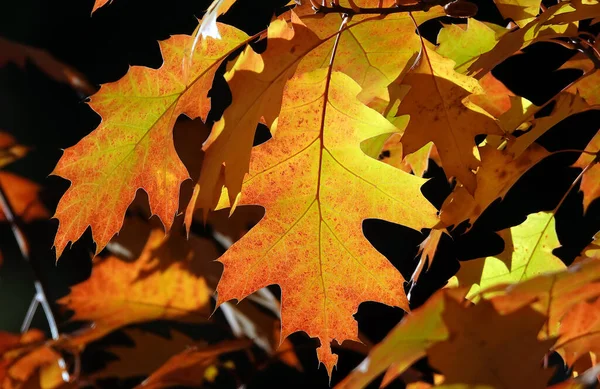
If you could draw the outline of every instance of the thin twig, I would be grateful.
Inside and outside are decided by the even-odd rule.
[[[405,13],[419,11],[428,11],[433,7],[438,5],[443,6],[455,0],[442,0],[420,1],[414,4],[404,5],[397,5],[393,7],[385,8],[367,8],[359,7],[353,8],[341,6],[335,3],[330,6],[322,5],[315,0],[310,0],[315,13],[325,14],[334,13],[345,14],[351,17],[352,16],[361,14],[364,15],[370,14],[385,15],[397,13]]]
[[[30,253],[26,238],[19,224],[18,215],[16,215],[6,195],[1,183],[0,184],[0,207],[9,223],[20,253],[22,259],[29,264],[35,279],[34,280],[35,293],[34,300],[30,305],[21,329],[23,332],[28,330],[38,305],[41,305],[47,320],[51,334],[53,340],[57,340],[60,336],[56,321],[55,316],[49,303],[43,286],[41,282],[41,278],[37,267],[32,264],[30,260]],[[67,382],[71,379],[66,368],[66,363],[61,356],[58,362],[63,371],[62,378]]]

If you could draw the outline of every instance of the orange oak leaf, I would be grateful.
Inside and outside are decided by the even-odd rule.
[[[8,172],[0,172],[0,183],[5,192],[7,198],[16,215],[24,222],[30,222],[39,219],[47,219],[50,215],[43,203],[39,198],[41,186],[27,179]],[[6,216],[0,208],[0,221],[6,221]]]
[[[415,31],[415,24],[420,25],[429,20],[446,15],[442,7],[436,6],[427,12],[397,13],[383,16],[377,15],[354,15],[340,35],[336,56],[332,70],[344,72],[362,87],[359,100],[370,105],[378,99],[390,102],[387,88],[416,57],[419,52],[421,45],[419,38]],[[338,31],[342,22],[342,16],[338,14],[315,14],[310,1],[304,0],[297,10],[304,23],[322,39],[330,37]],[[334,43],[334,39],[329,39],[326,44],[320,46],[307,55],[300,67],[301,71],[308,71],[327,66]],[[395,7],[394,0],[355,0],[356,5],[363,7]],[[411,14],[415,21],[411,20]]]
[[[569,310],[561,321],[560,336],[556,348],[565,359],[565,363],[569,366],[573,366],[576,361],[590,352],[597,356],[600,351],[600,299],[596,299],[595,301],[591,302],[582,301]]]
[[[240,350],[250,346],[251,342],[244,340],[237,340],[235,341],[227,341],[217,344],[200,348],[192,348],[182,352],[172,357],[140,384],[135,389],[153,389],[166,388],[176,386],[182,386],[197,387],[203,383],[206,370],[216,362],[217,358],[223,354]]]
[[[425,304],[409,314],[388,334],[384,340],[373,348],[366,359],[358,366],[342,381],[337,385],[335,389],[360,389],[365,387],[374,379],[382,373],[386,372],[382,385],[385,386],[402,373],[416,361],[425,356],[428,348],[436,343],[447,339],[449,334],[442,318],[442,313],[450,300],[462,301],[465,293],[459,289],[445,289],[437,292],[425,302]]]
[[[305,54],[319,45],[322,41],[303,25],[294,12],[291,12],[291,25],[280,19],[271,23],[267,31],[268,40],[266,52],[258,54],[248,46],[225,76],[232,94],[233,103],[225,111],[221,119],[215,123],[211,132],[203,147],[205,153],[201,173],[186,213],[186,226],[190,226],[194,210],[199,208],[203,209],[206,217],[209,210],[214,208],[218,201],[222,186],[227,187],[230,198],[230,202],[233,206],[241,188],[243,179],[248,169],[250,154],[256,128],[262,117],[265,124],[270,127],[279,114],[283,89],[287,80],[293,75],[299,62]]]
[[[593,154],[583,153],[573,165],[573,167],[584,169],[586,169],[581,180],[580,189],[583,193],[583,201],[584,213],[592,202],[600,197],[600,164],[598,164],[600,151],[600,132],[599,130],[586,147],[585,151]]]
[[[59,365],[60,354],[47,344],[44,334],[38,330],[34,329],[19,335],[15,335],[8,333],[0,332],[0,389],[35,388],[52,389],[62,387],[65,382],[62,375],[67,371]]]
[[[164,244],[165,236],[161,230],[153,230],[150,235],[140,257],[133,262],[126,262],[114,256],[106,258],[97,258],[89,279],[72,287],[70,294],[59,300],[64,307],[74,311],[73,320],[93,322],[93,327],[74,336],[68,341],[71,346],[82,346],[107,334],[112,331],[125,325],[160,319],[205,321],[209,308],[210,291],[204,277],[193,270],[202,259],[187,255],[189,251],[172,245]]]
[[[503,134],[493,119],[471,106],[465,105],[464,99],[472,94],[483,93],[483,90],[475,79],[457,73],[453,70],[454,62],[443,57],[424,44],[417,63],[399,82],[403,85],[410,86],[410,90],[400,103],[397,115],[410,114],[411,118],[401,140],[404,152],[408,154],[415,152],[431,141],[435,144],[440,156],[443,167],[448,177],[456,177],[471,194],[476,189],[476,179],[473,172],[480,164],[472,152],[475,146],[474,137],[479,134]]]
[[[500,314],[489,301],[483,300],[476,305],[466,306],[448,298],[442,317],[450,335],[448,339],[433,345],[427,352],[430,364],[445,377],[444,384],[486,384],[496,388],[544,388],[554,372],[542,368],[541,361],[555,341],[554,339],[539,341],[537,336],[546,319],[544,315],[527,307],[505,315]],[[518,356],[518,358],[506,358],[507,354]]]
[[[416,229],[431,227],[436,223],[435,210],[418,190],[425,181],[369,157],[360,150],[362,140],[397,130],[387,120],[357,100],[360,88],[352,79],[341,73],[320,69],[294,77],[286,86],[280,115],[272,130],[275,137],[253,149],[249,174],[245,180],[239,205],[260,205],[266,208],[266,213],[259,223],[230,248],[219,260],[224,264],[224,271],[217,289],[219,303],[233,299],[240,300],[254,291],[271,284],[279,284],[282,291],[282,339],[298,330],[320,339],[321,345],[316,353],[330,374],[337,361],[337,355],[332,354],[330,344],[335,339],[339,344],[345,340],[357,340],[357,323],[351,318],[361,302],[371,300],[407,309],[407,301],[402,288],[404,280],[398,271],[366,241],[362,232],[362,221],[369,218],[380,218]],[[221,207],[227,207],[227,193],[223,194]]]
[[[280,342],[280,321],[277,317],[280,308],[279,303],[271,293],[264,289],[237,304],[224,303],[220,307],[235,336],[249,338],[270,354],[275,354],[284,362],[293,367],[298,367],[299,363],[293,351],[293,345],[289,341]],[[188,239],[172,230],[170,235],[154,248],[154,254],[157,259],[155,271],[159,271],[163,258],[174,258],[184,260],[189,271],[204,278],[211,295],[216,288],[223,268],[215,262],[220,253],[214,243],[206,239],[191,235]],[[145,249],[143,244],[159,227],[136,218],[127,218],[123,228],[119,234],[107,245],[107,249],[123,260],[132,261],[141,256]],[[214,228],[224,234],[233,234],[235,241],[252,226],[245,222],[260,220],[265,211],[259,207],[242,207],[229,218],[221,211],[212,213],[208,219]],[[276,352],[278,346],[287,352]],[[232,226],[228,222],[233,219]],[[167,260],[164,265],[170,265]],[[266,313],[265,309],[273,313]],[[255,306],[259,304],[262,309]]]
[[[457,186],[441,206],[440,217],[445,226],[455,226],[466,220],[472,225],[483,212],[488,207],[498,198],[502,199],[523,174],[549,154],[543,147],[533,143],[523,154],[516,158],[505,151],[501,151],[490,145],[486,145],[480,148],[481,165],[476,175],[477,186],[473,196],[462,186]]]
[[[152,213],[158,215],[168,231],[178,208],[180,183],[188,178],[188,172],[180,160],[173,145],[172,128],[178,116],[184,114],[192,118],[205,117],[210,107],[207,93],[211,86],[216,69],[225,58],[248,40],[246,34],[232,27],[223,25],[221,29],[224,37],[220,40],[207,39],[194,53],[192,66],[189,71],[189,77],[184,76],[182,60],[186,51],[190,48],[192,37],[180,35],[174,36],[160,43],[164,63],[158,70],[138,66],[132,67],[125,77],[116,82],[104,85],[99,92],[92,97],[90,105],[103,119],[100,126],[76,145],[65,150],[53,173],[71,181],[71,185],[59,203],[54,217],[60,221],[55,241],[57,257],[61,255],[68,242],[77,240],[90,225],[98,254],[121,227],[126,209],[133,200],[138,189],[142,188],[147,192]]]

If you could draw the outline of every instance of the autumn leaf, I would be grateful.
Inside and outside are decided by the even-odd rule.
[[[454,62],[439,55],[424,44],[417,64],[401,79],[401,83],[412,88],[402,100],[397,115],[410,114],[411,118],[401,140],[405,154],[411,154],[432,141],[436,145],[445,171],[448,177],[456,177],[471,194],[476,189],[476,179],[473,172],[480,163],[472,153],[475,146],[474,137],[479,134],[503,134],[492,118],[464,104],[463,100],[471,94],[484,92],[475,79],[454,72]]]
[[[71,320],[94,322],[93,327],[78,334],[70,339],[70,345],[80,347],[109,333],[125,325],[160,319],[204,321],[209,312],[210,291],[202,273],[198,274],[192,270],[202,259],[187,255],[189,250],[163,244],[165,236],[161,230],[153,230],[139,258],[132,262],[126,262],[114,256],[96,259],[90,279],[72,287],[70,294],[58,300],[65,308],[75,311]]]
[[[233,66],[225,75],[232,94],[233,103],[225,111],[221,119],[215,123],[209,137],[202,146],[205,153],[201,173],[186,213],[186,226],[190,226],[194,210],[203,207],[206,219],[208,210],[215,208],[223,186],[227,187],[231,204],[235,204],[235,200],[240,191],[244,176],[247,172],[254,135],[257,126],[262,117],[269,128],[279,113],[283,91],[286,82],[294,73],[297,65],[305,54],[321,43],[317,36],[305,27],[292,11],[292,23],[290,27],[284,20],[277,20],[269,25],[267,50],[262,54],[256,54],[251,47],[247,47]]]
[[[600,197],[600,165],[598,164],[600,148],[600,130],[592,139],[585,149],[586,153],[582,153],[578,160],[572,166],[583,169],[586,169],[581,180],[580,189],[583,193],[583,201],[584,213],[588,210],[589,205],[595,200]]]
[[[516,156],[520,155],[540,137],[554,126],[563,120],[572,115],[592,109],[600,109],[600,106],[590,107],[578,94],[574,94],[563,92],[556,98],[556,102],[550,115],[536,119],[532,123],[531,127],[527,132],[516,139],[507,149],[508,152]]]
[[[585,300],[594,299],[600,296],[600,262],[593,258],[579,263],[559,272],[544,274],[517,284],[506,285],[502,284],[490,287],[482,291],[479,296],[490,300],[500,313],[507,314],[528,306],[547,316],[547,322],[539,336],[545,338],[557,337],[560,333],[560,323],[565,314],[578,303]]]
[[[361,88],[347,76],[341,73],[318,70],[296,77],[287,84],[278,122],[272,130],[274,137],[253,150],[249,174],[245,180],[239,205],[262,205],[267,209],[264,218],[220,258],[225,268],[217,290],[219,303],[232,299],[240,300],[254,291],[271,284],[279,284],[282,291],[282,339],[298,330],[320,339],[321,345],[316,352],[330,374],[338,359],[330,350],[331,341],[357,340],[357,324],[352,318],[360,302],[370,300],[407,308],[407,302],[402,289],[404,280],[398,271],[364,239],[361,221],[370,218],[380,218],[416,229],[433,226],[436,222],[435,210],[418,191],[424,181],[366,156],[360,149],[360,141],[382,134],[394,132],[396,128],[381,116],[355,99]]]
[[[60,222],[55,241],[57,257],[61,255],[68,242],[77,240],[90,225],[98,254],[121,227],[126,209],[133,200],[138,189],[143,188],[148,194],[152,214],[157,214],[169,231],[178,206],[180,183],[188,178],[188,172],[178,157],[173,145],[172,128],[178,116],[183,113],[192,118],[199,117],[205,118],[210,106],[207,93],[211,86],[216,69],[225,58],[249,39],[244,33],[232,27],[222,25],[223,40],[208,39],[194,52],[193,64],[188,77],[183,75],[182,59],[192,40],[190,36],[178,35],[160,43],[164,64],[158,69],[133,66],[125,77],[114,83],[105,84],[97,94],[92,97],[90,105],[104,119],[100,126],[76,145],[65,150],[53,173],[71,181],[71,186],[63,196],[54,215]]]
[[[0,131],[0,168],[3,168],[13,162],[25,156],[29,152],[29,148],[22,145],[19,145],[16,141],[10,134]]]
[[[39,196],[41,190],[41,186],[27,179],[8,172],[0,171],[0,184],[3,189],[10,204],[15,214],[22,222],[31,222],[40,219],[48,219],[50,215]],[[6,216],[0,208],[0,221],[6,221]]]
[[[442,319],[442,313],[450,300],[454,299],[459,301],[463,299],[465,292],[454,289],[445,289],[437,292],[425,302],[425,304],[404,317],[402,321],[387,335],[385,339],[373,348],[366,359],[336,386],[336,389],[359,389],[365,387],[374,379],[382,373],[387,370],[382,386],[386,385],[402,373],[414,362],[426,355],[426,350],[432,345],[448,338],[449,333]]]
[[[430,364],[445,377],[444,384],[486,384],[496,388],[544,388],[554,372],[542,368],[541,363],[544,356],[554,343],[554,339],[538,341],[537,335],[546,320],[545,316],[527,307],[505,315],[500,314],[491,303],[484,300],[476,305],[468,307],[448,298],[442,316],[445,324],[450,334],[449,338],[430,347],[427,352]],[[507,358],[507,355],[518,355],[518,358]]]
[[[512,19],[519,27],[523,27],[536,18],[540,11],[541,0],[494,0],[494,2],[505,19]]]
[[[358,96],[359,100],[370,105],[377,100],[391,102],[387,88],[400,75],[404,68],[410,66],[418,54],[421,46],[419,37],[415,32],[415,24],[420,25],[429,20],[446,15],[442,7],[436,6],[431,8],[428,12],[398,13],[383,16],[377,15],[354,15],[340,34],[333,70],[345,73],[361,86],[362,90]],[[309,0],[304,0],[297,11],[304,23],[322,39],[330,37],[338,31],[342,22],[342,16],[338,14],[315,14]],[[302,72],[327,67],[335,40],[329,39],[326,43],[318,47],[306,56],[299,68]],[[362,7],[395,7],[394,1],[364,0],[355,0],[356,5]]]
[[[597,356],[600,351],[600,298],[590,302],[583,301],[577,304],[567,312],[561,321],[560,336],[556,347],[564,358],[565,362],[568,366],[573,366],[576,361],[590,352]]]
[[[471,298],[479,293],[479,289],[485,289],[500,284],[515,283],[532,278],[540,274],[562,270],[565,266],[560,259],[552,255],[552,250],[560,246],[556,233],[554,214],[550,212],[540,212],[528,216],[526,221],[518,226],[503,230],[498,233],[503,239],[505,243],[504,250],[498,255],[462,262],[460,270],[450,281],[450,285],[470,287],[467,297]]]
[[[94,3],[92,11],[92,13],[96,11],[96,10],[113,1],[114,0],[95,0]]]
[[[44,334],[40,330],[33,329],[19,335],[12,334],[0,331],[0,388],[9,389],[25,387],[29,384],[33,387],[48,389],[54,389],[64,384],[63,374],[65,369],[59,365],[60,354],[47,344]]]
[[[495,46],[498,41],[508,30],[494,24],[481,22],[472,18],[468,18],[466,28],[460,25],[454,24],[445,25],[440,31],[437,38],[438,46],[436,50],[442,56],[452,60],[456,63],[454,69],[458,72],[462,74],[466,73],[470,65],[480,56],[484,53],[489,51]]]
[[[522,27],[506,34],[500,39],[493,49],[479,56],[469,67],[468,74],[473,76],[479,79],[489,72],[497,65],[509,57],[530,45],[542,39],[547,39],[560,36],[576,36],[578,32],[576,21],[600,16],[600,7],[597,5],[585,4],[582,2],[570,2],[568,3],[561,3],[550,7],[538,17]]]
[[[185,335],[177,331],[171,331],[168,338],[138,329],[132,328],[124,331],[133,343],[133,346],[112,346],[106,350],[115,355],[118,359],[110,362],[101,370],[93,374],[93,378],[97,380],[108,377],[116,377],[123,378],[139,376],[146,376],[158,369],[164,362],[172,356],[186,350],[186,348],[194,346],[207,346],[201,342],[197,342]]]
[[[175,386],[191,386],[196,387],[203,384],[206,369],[214,364],[219,356],[223,354],[239,350],[250,346],[251,342],[244,340],[237,340],[235,341],[227,341],[217,344],[200,348],[192,348],[184,351],[172,357],[140,384],[135,389],[154,389],[165,388]]]
[[[440,218],[446,226],[456,226],[466,220],[472,225],[488,206],[499,198],[503,199],[513,185],[532,167],[550,154],[543,147],[533,143],[525,152],[515,159],[509,153],[497,149],[490,144],[479,148],[481,160],[481,165],[476,175],[477,187],[473,196],[462,186],[457,186],[443,203],[440,213]]]

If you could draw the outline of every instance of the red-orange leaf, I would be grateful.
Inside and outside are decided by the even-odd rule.
[[[404,280],[398,271],[367,242],[362,233],[362,221],[369,218],[380,218],[417,229],[433,226],[436,222],[435,210],[418,190],[424,181],[367,156],[360,149],[360,141],[397,130],[386,119],[356,100],[360,87],[345,74],[320,69],[294,78],[286,86],[281,113],[273,130],[275,137],[253,150],[249,174],[244,183],[240,205],[258,204],[267,208],[264,218],[219,259],[226,266],[217,290],[219,302],[243,298],[254,291],[271,284],[279,284],[282,291],[282,334],[284,338],[296,331],[304,331],[322,342],[317,354],[330,374],[337,361],[337,355],[331,354],[330,341],[357,340],[357,323],[351,318],[362,301],[373,300],[407,309],[407,301],[402,287]]]
[[[75,312],[72,320],[90,321],[95,324],[92,328],[69,340],[70,345],[84,345],[107,334],[115,329],[129,324],[160,319],[172,319],[201,321],[205,320],[209,307],[210,292],[202,275],[197,274],[192,270],[202,259],[187,255],[187,250],[165,244],[165,234],[159,230],[153,230],[140,257],[133,262],[129,263],[112,256],[107,258],[98,258],[93,268],[91,278],[72,287],[70,294],[58,301]]]
[[[158,70],[135,66],[119,81],[105,85],[91,100],[91,107],[104,119],[100,126],[76,145],[67,149],[55,169],[53,173],[71,181],[71,186],[59,202],[55,216],[60,221],[55,241],[57,257],[61,254],[68,242],[77,240],[90,225],[98,253],[119,230],[123,223],[124,214],[139,188],[143,188],[148,194],[152,214],[158,215],[168,230],[178,209],[180,183],[188,177],[188,172],[178,157],[173,144],[172,129],[176,119],[182,113],[193,118],[205,116],[210,107],[207,93],[212,84],[214,74],[221,61],[248,39],[244,33],[232,27],[223,25],[221,29],[223,36],[221,40],[206,39],[194,53],[191,69],[184,74],[182,61],[192,42],[191,36],[178,35],[160,43],[164,62]]]

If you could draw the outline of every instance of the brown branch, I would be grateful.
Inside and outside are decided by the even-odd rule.
[[[358,15],[365,15],[369,14],[374,15],[385,15],[397,13],[404,13],[420,11],[427,11],[436,6],[443,6],[454,1],[455,0],[433,0],[419,1],[413,4],[403,5],[397,5],[393,7],[385,8],[367,8],[357,7],[353,8],[340,6],[339,4],[334,3],[329,6],[319,4],[316,0],[310,0],[313,10],[318,14],[325,14],[334,13],[345,14],[349,16]]]

